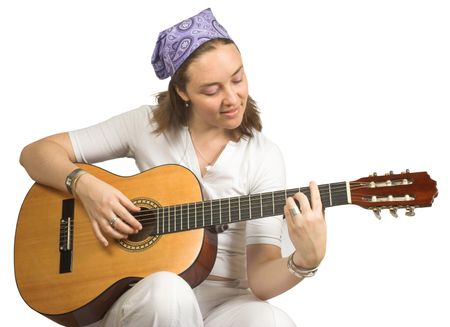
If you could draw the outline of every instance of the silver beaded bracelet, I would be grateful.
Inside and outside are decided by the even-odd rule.
[[[300,278],[302,278],[313,277],[316,273],[318,269],[318,267],[311,269],[305,269],[296,265],[293,261],[293,257],[295,253],[295,250],[289,257],[287,262],[287,266],[288,270],[296,276]]]

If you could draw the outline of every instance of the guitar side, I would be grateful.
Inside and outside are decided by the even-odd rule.
[[[194,287],[209,275],[215,260],[217,236],[203,229],[163,235],[151,241],[130,242],[124,246],[117,241],[110,241],[109,247],[103,247],[93,234],[90,221],[80,202],[73,200],[73,223],[70,248],[71,262],[69,271],[61,272],[60,267],[62,259],[60,248],[61,234],[61,218],[64,214],[63,200],[71,200],[70,195],[35,183],[28,193],[22,205],[17,222],[14,255],[16,282],[20,293],[25,302],[34,310],[59,323],[69,326],[82,326],[100,319],[115,300],[135,282],[156,271],[171,271],[177,273]],[[114,186],[131,199],[139,199],[144,203],[150,202],[162,206],[202,200],[200,187],[194,175],[185,168],[175,165],[167,165],[158,167],[133,176],[125,177],[118,176],[94,166],[80,164],[79,166],[104,181]]]

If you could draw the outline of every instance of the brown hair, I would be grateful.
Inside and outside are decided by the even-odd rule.
[[[177,87],[180,91],[185,91],[188,81],[187,70],[191,62],[203,54],[216,48],[218,44],[235,44],[231,39],[220,39],[211,40],[203,44],[193,52],[179,68],[172,77],[169,83],[168,91],[161,92],[156,95],[156,99],[158,104],[154,111],[152,120],[156,125],[155,133],[159,134],[172,129],[177,129],[182,126],[187,126],[189,112],[186,107],[185,103],[176,91]],[[255,101],[249,95],[241,125],[235,129],[241,136],[253,137],[253,130],[262,131],[262,124],[259,114],[259,110]]]

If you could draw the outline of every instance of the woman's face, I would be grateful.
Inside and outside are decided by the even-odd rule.
[[[178,91],[184,101],[189,101],[191,113],[189,119],[190,126],[200,127],[204,129],[217,128],[231,130],[240,127],[246,107],[248,96],[248,85],[240,53],[234,44],[218,44],[215,49],[206,52],[192,62],[187,70],[188,81],[185,92]]]

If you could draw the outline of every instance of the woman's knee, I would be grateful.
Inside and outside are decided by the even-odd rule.
[[[123,303],[121,309],[121,318],[125,326],[127,321],[132,326],[140,326],[140,321],[145,322],[147,326],[178,326],[183,316],[190,316],[193,320],[197,322],[199,313],[198,305],[194,294],[189,285],[182,278],[175,274],[170,272],[157,272],[139,281],[129,292],[126,299]]]
[[[171,300],[171,296],[176,295],[176,293],[187,293],[191,295],[192,291],[188,283],[176,274],[171,272],[160,271],[152,274],[144,278],[135,285],[132,289],[136,289],[138,293],[143,292],[147,295],[152,298],[164,299]]]

